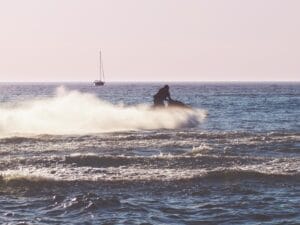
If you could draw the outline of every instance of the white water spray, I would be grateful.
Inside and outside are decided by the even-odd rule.
[[[8,106],[4,104],[0,104],[0,136],[25,135],[54,134],[83,134],[144,129],[160,129],[162,128],[171,129],[196,126],[204,119],[206,114],[204,110],[174,109],[167,109],[154,110],[148,105],[125,106],[121,105],[115,105],[102,100],[91,94],[83,93],[76,91],[67,91],[62,87],[57,89],[57,94],[53,97],[22,102],[12,106]]]

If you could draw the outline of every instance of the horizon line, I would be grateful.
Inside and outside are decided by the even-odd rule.
[[[105,81],[105,83],[196,83],[246,83],[281,83],[296,82],[296,83],[300,82],[300,80],[205,80],[201,81],[197,80],[172,80],[174,81],[166,80],[154,80],[152,81],[148,80],[144,81],[140,81],[126,80],[127,81],[121,80],[115,80],[111,81]],[[93,83],[93,81],[79,81],[81,80],[75,81],[70,81],[58,80],[56,81],[0,81],[0,83]]]

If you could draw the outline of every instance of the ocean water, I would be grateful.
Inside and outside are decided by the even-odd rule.
[[[171,96],[191,106],[192,109],[169,109],[155,110],[151,107],[153,95],[163,83],[108,83],[102,87],[95,87],[88,83],[0,83],[0,224],[169,224],[283,224],[300,224],[300,83],[170,83]]]

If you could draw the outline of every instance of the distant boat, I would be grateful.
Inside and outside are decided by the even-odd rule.
[[[104,79],[104,71],[102,59],[101,53],[101,49],[100,51],[100,61],[99,68],[100,66],[99,73],[99,80],[95,80],[94,83],[95,86],[103,86],[105,84]]]

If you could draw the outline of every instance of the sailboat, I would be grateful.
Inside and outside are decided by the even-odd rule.
[[[95,80],[94,83],[95,86],[103,86],[105,84],[104,79],[104,71],[102,59],[101,53],[101,49],[99,53],[100,53],[99,57],[100,55],[100,64],[99,68],[100,66],[99,75],[99,80]]]

